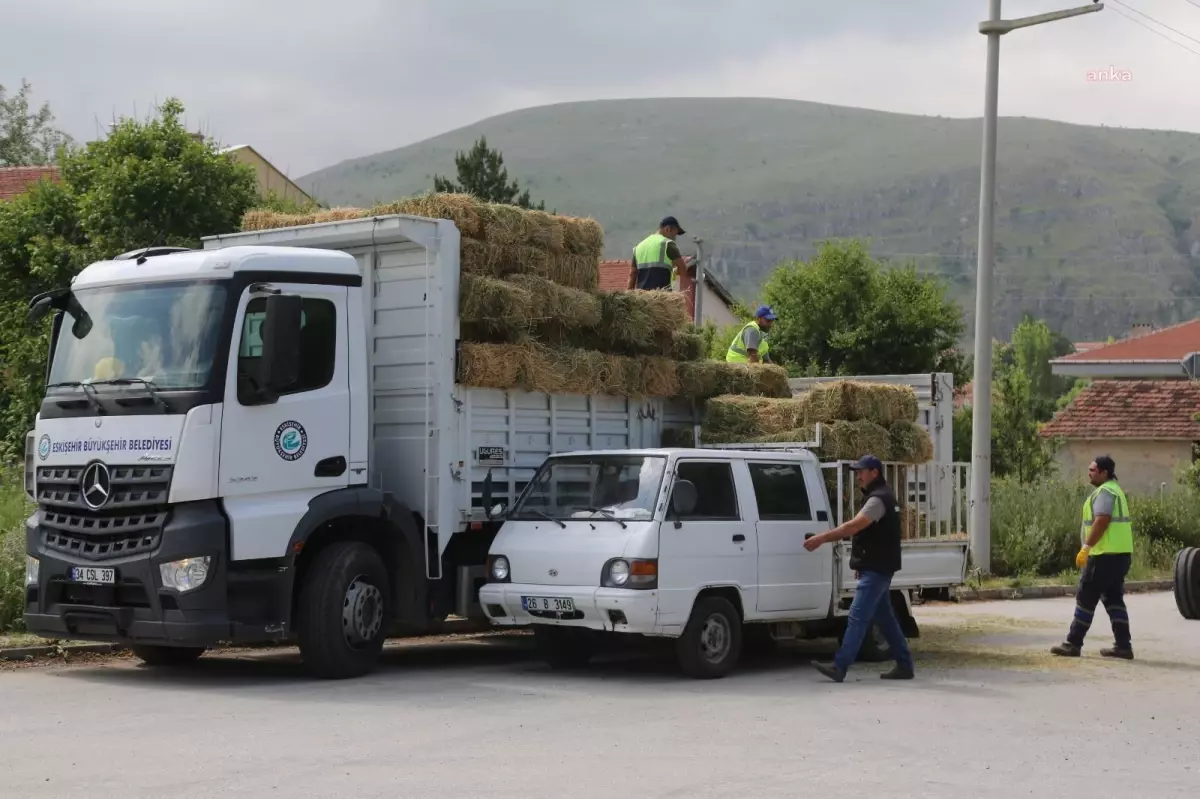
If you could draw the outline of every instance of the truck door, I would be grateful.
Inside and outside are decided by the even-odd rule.
[[[829,528],[829,523],[816,520],[816,510],[825,509],[823,485],[811,485],[808,476],[813,475],[819,480],[816,469],[806,468],[803,461],[748,460],[748,466],[757,512],[759,590],[757,608],[762,613],[789,611],[806,615],[824,615],[828,610],[832,595],[833,547],[826,545],[810,553],[802,546],[806,538]]]
[[[749,495],[748,479],[742,462],[686,458],[676,462],[675,481],[688,480],[696,486],[698,498],[694,512],[677,519],[670,513],[660,528],[659,555],[659,624],[663,626],[681,626],[686,624],[696,595],[705,587],[732,586],[740,589],[745,609],[754,608],[754,587],[756,583],[757,553],[754,525],[745,521],[747,515],[738,497]],[[742,491],[738,491],[738,484],[747,484]]]
[[[278,558],[286,555],[289,539],[314,496],[348,485],[350,395],[347,338],[347,291],[345,287],[283,283],[273,285],[285,293],[301,296],[300,365],[297,380],[273,402],[264,403],[254,398],[252,375],[263,350],[259,328],[265,315],[266,297],[246,292],[240,299],[228,368],[223,412],[219,476],[220,490],[231,527],[232,559]]]

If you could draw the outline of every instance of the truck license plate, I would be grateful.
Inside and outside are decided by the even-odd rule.
[[[574,613],[573,599],[569,598],[547,597],[534,597],[522,596],[522,606],[525,611],[535,611],[569,613]]]
[[[71,567],[69,573],[71,582],[99,585],[111,585],[115,583],[115,569],[109,568],[83,567]]]

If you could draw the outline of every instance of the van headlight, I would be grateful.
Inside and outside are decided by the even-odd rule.
[[[490,580],[494,582],[509,582],[511,575],[510,564],[508,558],[502,555],[496,555],[489,558],[490,562],[488,571]]]
[[[658,576],[656,559],[638,559],[616,558],[607,562],[602,569],[601,582],[602,587],[637,589],[645,590],[657,588],[657,580]]]

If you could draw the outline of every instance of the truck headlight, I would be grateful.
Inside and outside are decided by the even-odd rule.
[[[607,562],[603,568],[601,578],[601,585],[608,588],[649,589],[657,589],[657,559],[637,559],[615,558]]]
[[[197,589],[205,583],[209,574],[211,556],[195,557],[159,564],[162,586],[184,593]]]
[[[39,559],[27,555],[25,578],[25,587],[33,587],[38,585],[40,572],[40,563]]]
[[[499,582],[508,582],[511,573],[509,561],[506,556],[500,555],[490,557],[489,576],[492,581]]]

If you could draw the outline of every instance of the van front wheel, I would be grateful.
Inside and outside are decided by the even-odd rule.
[[[676,643],[676,655],[683,672],[690,677],[698,679],[711,679],[724,677],[736,667],[741,654],[743,633],[741,619],[735,608],[728,600],[721,597],[709,597],[697,601],[683,634]]]

